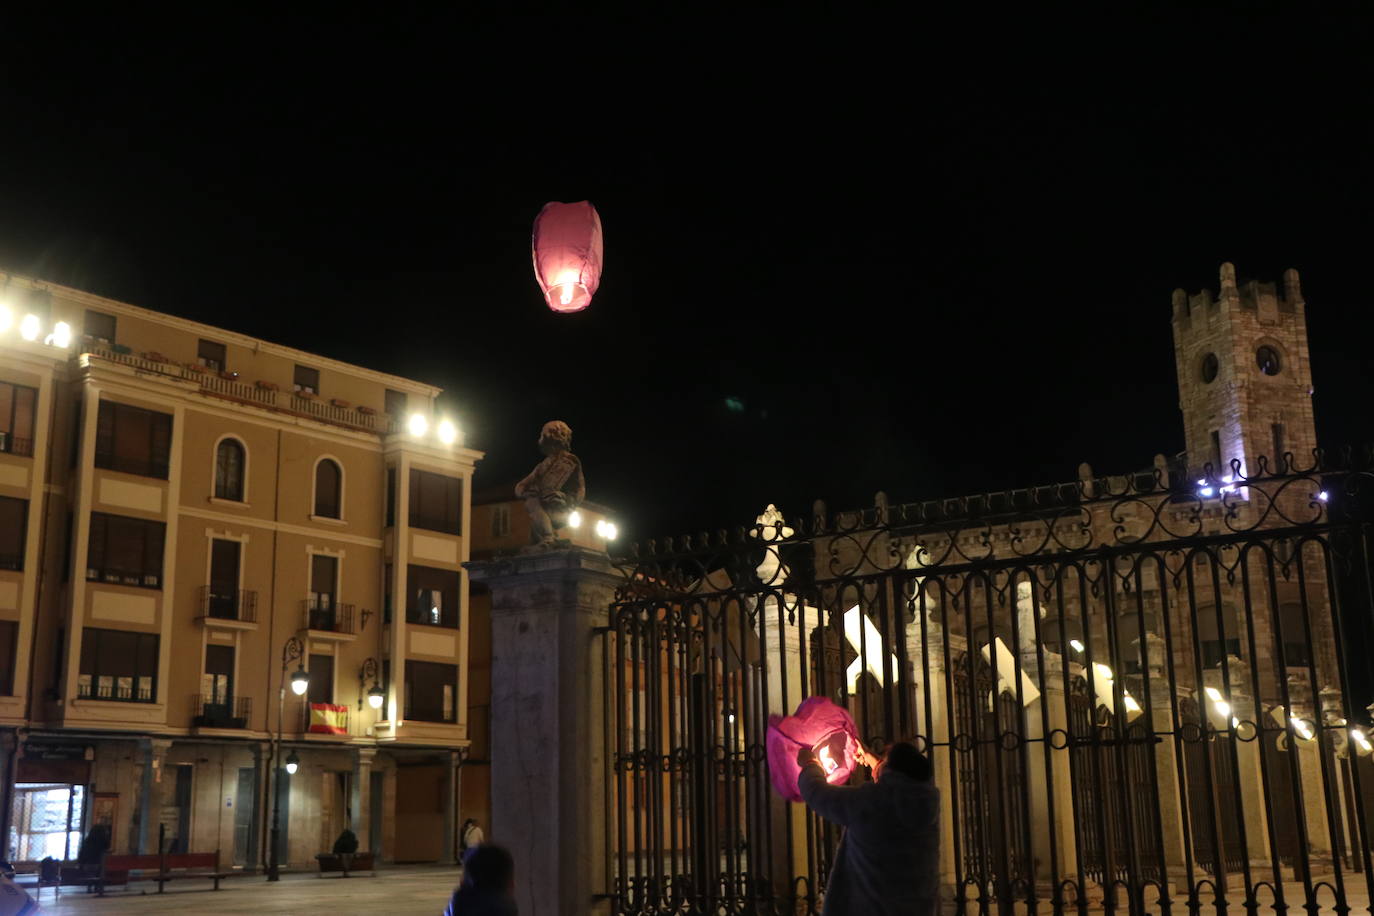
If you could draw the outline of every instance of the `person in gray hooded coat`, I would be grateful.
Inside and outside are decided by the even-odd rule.
[[[810,748],[801,749],[796,758],[802,769],[798,779],[799,792],[809,807],[825,819],[846,828],[825,889],[823,916],[934,916],[938,906],[940,793],[933,782],[933,769],[929,760],[910,743],[897,743],[880,759],[861,751],[860,762],[873,768],[875,782],[853,787],[830,785]]]

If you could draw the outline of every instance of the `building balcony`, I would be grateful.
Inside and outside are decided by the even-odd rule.
[[[341,641],[350,641],[356,638],[355,605],[317,598],[310,598],[302,600],[302,628],[306,630],[311,638]]]
[[[192,725],[197,728],[239,729],[247,728],[251,715],[251,697],[240,697],[208,696],[200,694],[194,696],[194,709],[196,713],[193,718]]]
[[[391,425],[390,418],[357,406],[341,407],[329,401],[300,396],[296,392],[281,391],[272,383],[256,384],[239,381],[234,373],[216,373],[196,364],[194,369],[182,364],[128,353],[120,353],[94,345],[81,356],[88,363],[103,362],[127,367],[140,373],[162,376],[170,381],[196,385],[202,395],[331,424],[381,435],[387,434]]]
[[[202,624],[219,626],[234,629],[255,629],[257,625],[257,592],[252,590],[217,590],[210,586],[201,586],[198,590],[198,613],[197,618]]]
[[[0,431],[0,452],[25,457],[32,457],[34,444],[32,439],[26,438],[19,438],[8,432]]]

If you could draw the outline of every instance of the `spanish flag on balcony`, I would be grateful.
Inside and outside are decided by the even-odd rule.
[[[314,733],[335,734],[344,735],[348,734],[348,727],[347,717],[349,708],[347,706],[322,703],[310,703],[309,732]]]

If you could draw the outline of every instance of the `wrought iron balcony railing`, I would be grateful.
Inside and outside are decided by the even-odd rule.
[[[192,724],[197,727],[230,728],[247,728],[252,708],[251,697],[233,697],[198,694],[194,698],[194,707],[195,713]]]
[[[257,592],[253,590],[240,589],[228,590],[217,590],[207,585],[199,588],[199,601],[200,617],[253,623],[257,622],[256,604]]]
[[[302,600],[303,623],[304,629],[351,635],[356,634],[355,623],[355,605],[330,600],[326,601],[316,597]]]
[[[113,678],[107,677],[78,683],[77,695],[79,699],[94,699],[127,702],[152,703],[155,698],[155,691],[151,684],[151,678],[140,678],[142,685],[136,686],[132,683],[133,678],[123,677]]]
[[[27,457],[31,457],[33,453],[33,440],[29,438],[19,438],[8,432],[0,431],[0,453],[5,453]]]

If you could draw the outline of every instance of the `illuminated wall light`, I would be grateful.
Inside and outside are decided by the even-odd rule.
[[[1310,723],[1303,719],[1294,719],[1292,723],[1295,730],[1302,739],[1309,740],[1313,738],[1315,733]]]
[[[65,322],[58,322],[54,327],[46,342],[50,344],[64,349],[70,346],[72,335],[71,326]]]
[[[1078,639],[1071,639],[1069,642],[1070,646],[1077,652],[1082,653],[1085,648],[1084,644]]]
[[[1369,740],[1364,731],[1358,728],[1351,728],[1350,733],[1353,740],[1359,745],[1361,750],[1366,753],[1374,752],[1374,747]]]
[[[596,534],[602,538],[608,540],[614,540],[617,536],[618,530],[615,524],[606,520],[598,520],[595,527]]]
[[[40,329],[40,323],[38,317],[33,314],[27,314],[21,321],[19,327],[20,333],[23,338],[28,341],[33,341],[38,338]]]
[[[437,430],[437,434],[440,441],[446,445],[453,445],[457,438],[457,428],[450,420],[444,419],[439,424]]]
[[[568,526],[574,529],[579,528],[582,522],[582,518],[580,512],[574,511],[568,515],[567,522]]]
[[[411,415],[408,421],[407,426],[410,435],[417,437],[423,437],[428,431],[429,424],[427,418],[422,414],[416,413]]]
[[[1329,500],[1329,496],[1328,492],[1323,490],[1317,494],[1317,498],[1319,501],[1326,502]]]
[[[1214,707],[1221,716],[1226,717],[1231,715],[1231,707],[1229,703],[1224,700],[1219,690],[1214,687],[1208,686],[1204,688],[1208,697],[1212,702]]]

